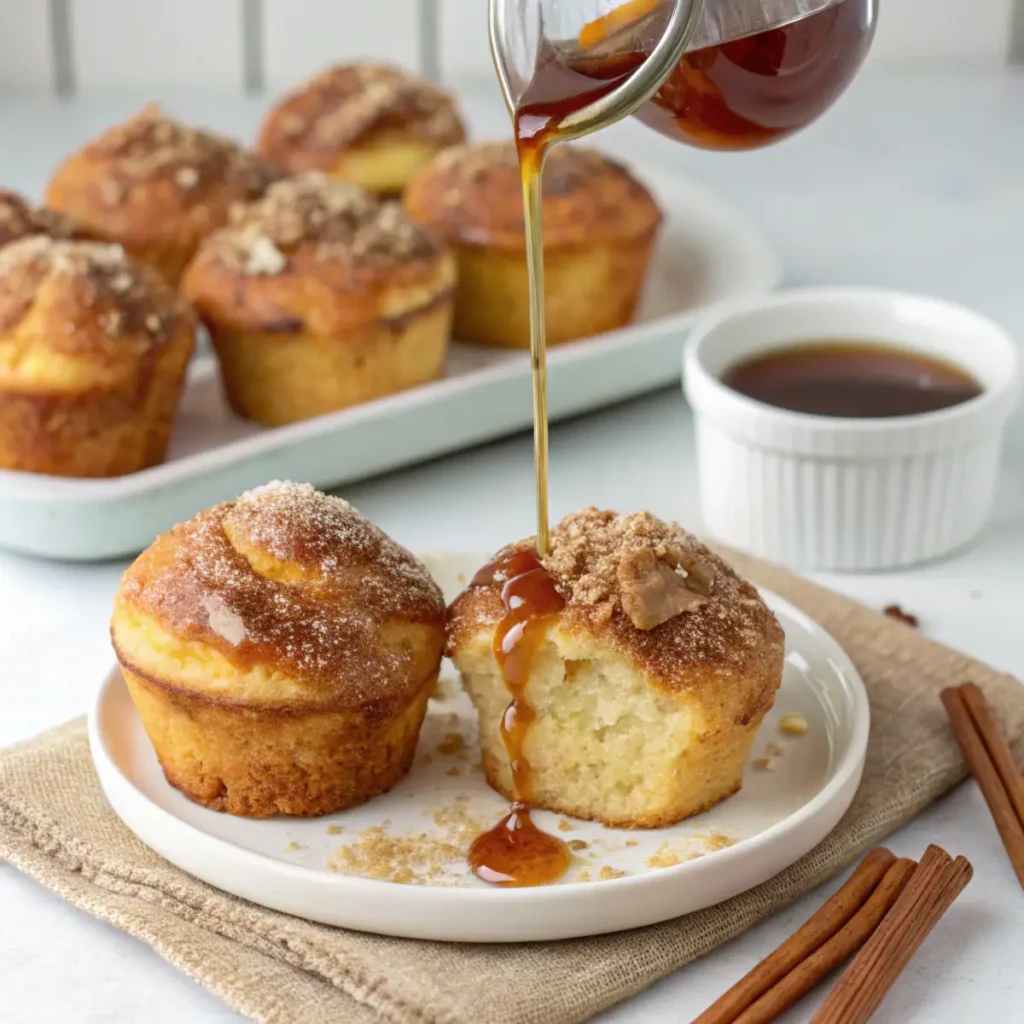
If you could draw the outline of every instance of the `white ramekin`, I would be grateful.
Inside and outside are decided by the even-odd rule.
[[[693,329],[684,351],[684,391],[694,411],[703,518],[707,531],[724,542],[778,563],[839,570],[874,570],[891,568],[940,556],[974,539],[990,514],[998,474],[1004,430],[1020,387],[1020,358],[1014,341],[996,324],[963,307],[931,298],[880,290],[841,288],[795,290],[717,309]],[[741,395],[721,383],[722,374],[739,361],[780,346],[825,340],[883,341],[944,358],[969,370],[984,388],[981,396],[946,410],[912,416],[877,419],[831,418],[784,411]]]

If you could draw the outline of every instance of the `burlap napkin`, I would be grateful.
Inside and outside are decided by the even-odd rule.
[[[817,849],[771,881],[720,906],[647,929],[596,938],[535,945],[463,946],[382,938],[310,924],[227,896],[169,865],[134,838],[106,805],[91,766],[82,719],[0,754],[0,856],[70,902],[142,939],[233,1007],[257,1021],[310,1024],[383,1020],[405,1024],[567,1024],[582,1021],[728,940],[829,877],[960,780],[965,771],[937,695],[941,687],[971,678],[983,687],[1021,751],[1024,734],[1024,689],[1013,679],[931,641],[907,627],[782,571],[729,553],[740,571],[789,599],[820,621],[845,647],[865,679],[872,703],[872,732],[865,777],[853,806],[835,831]]]

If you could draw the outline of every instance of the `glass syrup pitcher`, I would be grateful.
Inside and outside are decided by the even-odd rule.
[[[490,0],[491,47],[506,102],[519,116],[518,137],[531,128],[548,136],[551,142],[580,137],[631,114],[666,136],[693,146],[724,150],[750,149],[776,141],[811,123],[835,101],[857,73],[869,49],[877,17],[876,0]]]

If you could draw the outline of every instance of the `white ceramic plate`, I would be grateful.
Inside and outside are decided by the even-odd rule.
[[[223,402],[212,356],[200,356],[193,365],[167,463],[149,470],[110,480],[77,480],[0,470],[0,546],[53,558],[98,559],[140,551],[158,534],[202,509],[273,478],[301,479],[325,489],[522,430],[531,422],[528,353],[455,344],[443,379],[387,398],[286,427],[268,429],[237,418]],[[726,204],[674,174],[639,168],[665,211],[665,224],[636,322],[627,328],[553,349],[549,357],[550,416],[554,419],[574,415],[679,380],[679,349],[691,324],[708,306],[769,291],[780,281],[780,264],[757,232]]]
[[[814,622],[777,596],[764,593],[786,632],[786,669],[780,693],[754,745],[753,762],[773,743],[782,750],[770,771],[748,766],[742,791],[705,814],[666,829],[625,831],[539,811],[537,823],[568,841],[585,843],[567,877],[553,886],[531,889],[494,889],[476,880],[465,866],[465,848],[479,827],[491,826],[508,808],[488,786],[476,765],[475,722],[470,702],[452,685],[452,695],[431,703],[411,775],[391,791],[353,810],[314,820],[282,819],[255,821],[218,814],[192,803],[166,783],[120,675],[115,668],[100,689],[89,723],[90,744],[101,784],[114,810],[140,839],[176,865],[215,886],[256,903],[326,924],[409,938],[477,942],[553,940],[644,926],[713,905],[763,882],[808,852],[830,832],[851,803],[862,773],[868,738],[869,704],[858,673],[837,643]],[[485,557],[447,554],[426,560],[450,600]],[[327,860],[344,861],[344,847],[353,861],[389,868],[385,877],[407,870],[421,884],[404,884],[329,870]],[[801,713],[810,726],[804,737],[783,736],[777,728],[781,714]]]

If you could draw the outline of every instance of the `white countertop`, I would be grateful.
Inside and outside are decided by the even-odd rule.
[[[642,167],[647,158],[678,167],[746,212],[782,253],[789,283],[875,284],[925,291],[975,306],[1024,339],[1024,264],[1019,249],[1024,216],[1024,77],[1000,72],[867,75],[821,124],[778,148],[747,156],[719,156],[682,150],[629,123],[607,131],[600,143]],[[11,869],[0,866],[0,1017],[8,1023],[135,1021],[201,1024],[241,1019],[142,944],[73,909]],[[1020,1019],[1024,982],[1019,963],[1024,903],[975,785],[965,785],[891,838],[894,851],[918,857],[930,840],[973,860],[976,878],[908,969],[875,1018],[880,1022],[946,1024]],[[85,710],[111,658],[106,631],[109,607],[123,563],[63,566],[0,553],[0,662],[3,684],[0,745],[19,740]],[[907,572],[866,576],[821,576],[823,582],[877,607],[896,601],[920,616],[925,632],[1002,668],[1024,676],[1024,415],[1013,422],[994,519],[979,542],[954,557]],[[556,426],[552,433],[551,513],[557,517],[587,503],[627,509],[642,507],[698,529],[690,414],[675,389]],[[490,549],[532,531],[531,439],[521,436],[345,489],[345,497],[413,550]],[[49,168],[72,146],[136,105],[138,97],[64,104],[0,101],[0,182],[38,195]],[[821,904],[819,892],[601,1018],[619,1024],[678,1022],[694,1016]],[[192,94],[168,99],[175,112],[238,133],[250,134],[261,104]],[[498,135],[508,128],[498,104],[482,99],[468,103],[478,135]],[[807,1020],[811,998],[785,1020]]]

